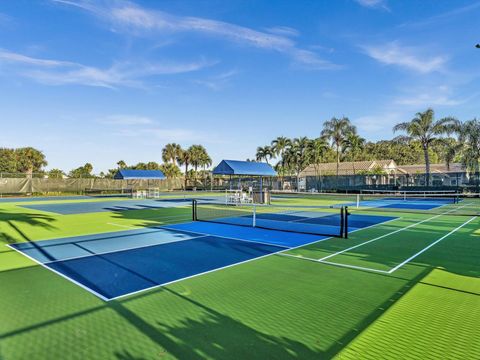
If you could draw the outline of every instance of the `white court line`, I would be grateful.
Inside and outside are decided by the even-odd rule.
[[[287,249],[291,249],[290,247],[283,245],[279,245],[277,244],[264,242],[260,241],[250,240],[238,238],[233,237],[223,236],[212,234],[196,231],[171,228],[167,226],[163,226],[161,227],[169,230],[188,232],[196,234],[201,234],[201,235],[217,237],[227,239],[231,239],[239,241],[249,242],[267,245],[272,246],[279,247]]]
[[[330,258],[346,252],[362,246],[367,244],[381,239],[394,234],[407,230],[413,227],[429,221],[431,220],[447,214],[453,211],[457,211],[459,209],[453,209],[443,213],[412,224],[406,227],[398,229],[394,231],[380,236],[362,243],[353,246],[348,248],[329,255],[319,259],[317,260],[323,261]]]
[[[390,274],[397,270],[418,256],[438,243],[468,224],[472,221],[478,217],[476,216],[475,216],[470,219],[440,238],[426,247],[410,257],[387,272]]]
[[[99,255],[103,255],[113,253],[126,251],[145,248],[160,245],[168,244],[176,242],[185,241],[202,238],[206,237],[208,236],[201,236],[193,237],[186,239],[180,239],[167,242],[164,242],[139,246],[122,248],[120,249],[102,252],[88,254],[86,255],[77,256],[61,259],[50,261],[45,262],[44,264],[49,264],[66,261],[95,256]],[[83,249],[83,250],[88,251],[88,250]],[[73,244],[75,243],[70,243]]]
[[[130,229],[135,230],[143,228],[146,228],[142,226],[129,226],[120,224],[112,223],[107,223],[107,225],[117,226],[119,227],[126,228]]]
[[[382,270],[364,267],[354,265],[344,264],[334,262],[326,261],[322,261],[318,259],[307,257],[296,255],[284,253],[279,253],[278,255],[291,257],[303,260],[306,260],[318,263],[321,263],[331,265],[358,270],[362,270],[367,271],[388,274],[388,270]]]
[[[58,271],[47,266],[41,262],[38,261],[32,257],[24,253],[8,244],[6,246],[31,260],[35,263],[50,271],[71,282],[87,291],[103,300],[104,301],[109,301],[109,299],[108,298],[93,290],[87,286],[65,275]]]

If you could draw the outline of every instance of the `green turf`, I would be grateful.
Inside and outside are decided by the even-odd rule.
[[[0,204],[0,317],[0,359],[242,359],[288,358],[317,359],[337,357],[343,359],[440,359],[480,359],[480,244],[479,219],[475,220],[390,275],[339,267],[280,255],[274,255],[111,302],[104,302],[74,284],[39,266],[3,245],[10,243],[113,231],[190,220],[190,208],[153,209],[94,214],[60,215],[22,208],[10,203]],[[377,269],[388,269],[468,220],[464,217],[443,216],[331,258],[335,262]],[[329,239],[289,253],[317,259],[429,218],[421,214],[408,214],[400,219],[351,234],[349,239]],[[313,204],[311,199],[288,199],[289,204]]]

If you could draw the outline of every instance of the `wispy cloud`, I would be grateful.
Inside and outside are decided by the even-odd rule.
[[[265,29],[267,32],[278,35],[283,36],[295,37],[300,35],[299,31],[293,28],[284,26],[276,26],[278,27],[273,27]]]
[[[452,21],[457,19],[457,17],[462,15],[467,14],[471,15],[474,10],[480,9],[480,1],[477,1],[468,5],[456,8],[452,10],[429,17],[421,19],[422,20],[401,24],[400,27],[413,27],[430,25],[438,22],[445,21]]]
[[[408,89],[408,94],[398,97],[394,100],[394,104],[410,107],[414,109],[436,106],[455,106],[464,104],[477,95],[471,95],[465,98],[453,97],[453,90],[448,86],[444,85],[442,86],[413,89]]]
[[[363,47],[366,54],[379,62],[384,64],[400,66],[421,73],[429,73],[437,71],[442,71],[447,61],[446,57],[441,55],[433,56],[423,56],[420,49],[413,47],[401,46],[397,41],[375,46],[372,45]]]
[[[206,79],[200,79],[194,80],[194,83],[204,86],[212,90],[217,91],[224,89],[228,85],[232,78],[238,74],[238,71],[234,69],[235,70],[230,70],[219,74],[214,76],[209,77]]]
[[[382,10],[390,11],[385,0],[355,0],[355,2],[356,2],[362,6],[369,8],[384,9]]]
[[[216,63],[202,59],[196,62],[184,63],[167,62],[161,63],[141,63],[121,62],[113,64],[111,67],[103,69],[74,62],[30,57],[22,54],[0,49],[0,64],[3,63],[12,66],[12,69],[22,76],[30,78],[41,83],[52,85],[79,84],[80,85],[113,88],[124,86],[143,86],[142,80],[151,76],[176,74],[196,71]]]
[[[104,21],[108,22],[115,31],[122,31],[139,36],[149,36],[153,34],[178,33],[185,33],[190,32],[213,36],[232,42],[266,50],[282,53],[291,57],[295,61],[316,69],[332,69],[338,67],[331,62],[321,58],[312,51],[300,48],[290,37],[297,32],[293,29],[282,27],[272,28],[269,33],[234,24],[205,18],[173,15],[162,11],[147,9],[128,1],[103,1],[93,2],[85,0],[51,0],[51,1],[80,8],[93,14]]]

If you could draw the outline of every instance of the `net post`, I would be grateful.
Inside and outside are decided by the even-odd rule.
[[[356,208],[359,208],[360,206],[360,194],[357,194],[356,199]]]
[[[340,237],[344,237],[344,233],[345,219],[345,209],[342,205],[340,212]]]
[[[348,217],[349,215],[348,206],[345,207],[344,220],[344,238],[347,239],[348,239]]]
[[[192,219],[193,221],[197,221],[197,200],[193,199],[192,202]]]
[[[254,203],[253,208],[253,224],[252,222],[253,227],[256,227],[256,206]]]

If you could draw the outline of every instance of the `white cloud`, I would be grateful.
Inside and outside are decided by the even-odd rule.
[[[395,65],[410,69],[420,73],[428,73],[437,71],[443,71],[447,60],[446,56],[439,56],[441,55],[427,57],[420,54],[421,52],[418,48],[402,46],[397,42],[391,42],[386,44],[377,46],[364,46],[363,48],[367,55],[384,64],[391,65]]]
[[[214,64],[214,62],[201,59],[195,62],[183,63],[172,62],[156,63],[133,63],[129,62],[117,63],[108,68],[103,69],[72,62],[48,59],[35,58],[5,50],[0,49],[0,64],[3,63],[10,65],[21,75],[35,80],[41,83],[53,85],[77,84],[81,85],[114,88],[121,86],[142,86],[142,79],[153,76],[175,74],[197,71]]]
[[[278,26],[274,27],[268,28],[265,30],[271,33],[277,35],[284,36],[295,37],[300,35],[299,31],[293,28],[284,26]]]
[[[64,0],[52,0],[52,1],[81,8],[110,23],[115,31],[123,31],[137,35],[146,35],[172,33],[191,32],[204,34],[221,38],[232,42],[285,54],[290,56],[297,62],[316,69],[328,69],[337,68],[335,64],[321,58],[314,52],[300,48],[296,44],[290,37],[294,34],[296,30],[285,27],[279,27],[270,29],[270,33],[259,31],[246,27],[221,21],[197,17],[177,16],[161,11],[149,10],[128,1],[113,1],[92,2],[85,0],[76,1]]]
[[[126,128],[118,130],[115,134],[119,136],[130,137],[140,137],[144,139],[155,139],[156,141],[173,142],[180,142],[189,143],[197,141],[205,142],[206,137],[204,136],[207,134],[201,134],[197,131],[187,129],[177,128],[171,128],[147,127],[145,128]]]
[[[194,83],[204,86],[212,90],[217,91],[221,90],[227,86],[232,78],[238,74],[238,70],[230,70],[208,78],[206,79],[200,79],[194,80]]]
[[[387,138],[390,133],[393,135],[393,131],[391,130],[395,124],[403,121],[407,121],[405,115],[400,112],[390,111],[385,111],[384,113],[358,117],[358,118],[351,120],[357,127],[359,133],[364,135],[367,139],[383,139]]]
[[[394,104],[406,106],[410,107],[414,109],[431,107],[436,106],[456,106],[467,102],[473,97],[463,98],[454,98],[452,95],[453,92],[451,88],[447,86],[439,86],[437,87],[433,87],[414,89],[412,92],[411,88],[406,95],[398,97],[394,100]]]
[[[389,11],[389,9],[387,5],[385,0],[355,0],[356,2],[362,6],[370,8],[381,8],[381,9]]]

